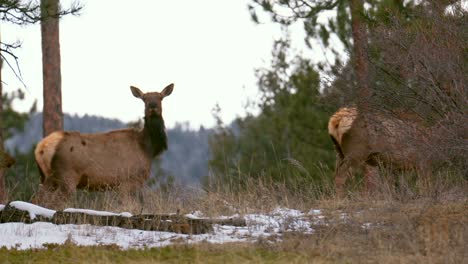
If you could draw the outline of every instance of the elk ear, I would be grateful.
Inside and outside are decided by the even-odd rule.
[[[132,92],[132,93],[135,97],[139,98],[143,99],[142,98],[144,94],[139,88],[132,86],[130,86],[130,88]]]
[[[174,84],[173,83],[169,85],[162,90],[161,94],[163,98],[170,95],[172,93],[174,86]]]

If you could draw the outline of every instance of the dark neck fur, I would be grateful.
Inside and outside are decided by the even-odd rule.
[[[151,155],[153,157],[154,157],[162,152],[167,149],[167,138],[164,121],[161,116],[145,116],[145,121],[143,130],[145,146]]]

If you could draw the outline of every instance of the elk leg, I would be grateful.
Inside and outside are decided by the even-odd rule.
[[[366,163],[363,168],[364,172],[365,187],[367,192],[369,193],[373,193],[375,190],[377,186],[377,183],[379,175],[378,168],[377,166],[373,166],[369,164]]]
[[[76,187],[76,183],[72,180],[64,180],[60,177],[56,177],[59,175],[52,175],[54,176],[47,177],[43,184],[40,184],[38,190],[36,194],[32,200],[33,203],[43,206],[51,208],[55,208],[59,207],[68,201],[72,194],[75,193]],[[71,176],[72,172],[69,172],[69,176]]]
[[[52,206],[55,202],[56,198],[55,197],[56,187],[54,187],[51,183],[50,185],[50,181],[46,181],[42,184],[39,184],[39,188],[38,190],[32,199],[32,203],[36,204],[41,206],[48,207]]]
[[[76,190],[77,183],[73,182],[69,182],[60,186],[57,193],[59,195],[58,198],[60,199],[58,204],[61,205],[66,204],[68,201],[69,203],[70,198],[74,197]]]
[[[131,198],[131,189],[129,185],[127,184],[121,184],[114,190],[117,192],[118,198],[118,202],[122,205],[130,203],[132,201]]]
[[[48,197],[50,197],[56,188],[54,183],[52,179],[48,177],[47,176],[43,182],[44,183],[39,184],[39,187],[37,191],[34,195],[32,199],[32,203],[42,206],[47,206]]]
[[[341,160],[337,160],[337,164],[335,176],[335,187],[336,193],[338,197],[344,197],[344,186],[349,175],[349,169],[351,164],[349,160],[345,158]]]
[[[430,187],[430,182],[432,175],[432,171],[430,167],[424,164],[423,164],[419,166],[418,173],[418,180],[420,192],[423,191],[428,191]]]

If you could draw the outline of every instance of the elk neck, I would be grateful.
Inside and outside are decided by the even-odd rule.
[[[158,115],[152,115],[144,117],[145,121],[143,131],[143,135],[144,145],[147,150],[151,155],[152,158],[159,154],[163,151],[167,149],[167,137],[165,129],[165,125],[162,116]]]

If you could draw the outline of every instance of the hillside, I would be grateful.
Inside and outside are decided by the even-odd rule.
[[[161,164],[161,169],[156,173],[160,177],[165,177],[170,176],[174,177],[175,181],[183,185],[199,185],[201,177],[208,175],[208,162],[210,155],[208,143],[208,137],[213,132],[209,129],[200,128],[198,131],[189,129],[187,125],[179,124],[175,127],[167,130],[169,145],[169,149],[160,156]],[[102,117],[85,115],[81,117],[76,115],[64,114],[64,124],[65,130],[71,130],[89,133],[102,132],[126,127],[128,125],[116,119],[109,119]],[[31,150],[34,145],[42,138],[42,113],[37,113],[30,116],[29,120],[26,124],[23,131],[17,133],[6,141],[5,144],[8,150],[13,153],[18,152],[25,153]]]

